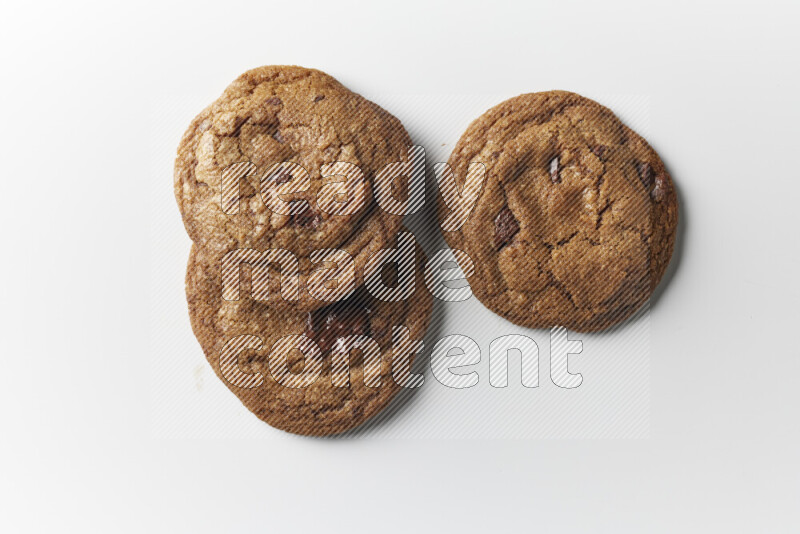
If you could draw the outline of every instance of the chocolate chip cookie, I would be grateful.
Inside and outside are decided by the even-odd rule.
[[[673,183],[660,158],[644,139],[623,124],[610,110],[593,101],[571,92],[554,91],[517,96],[498,105],[474,121],[459,140],[448,162],[461,191],[471,162],[481,162],[486,169],[485,181],[475,204],[461,228],[443,232],[450,247],[465,251],[474,263],[475,274],[468,280],[475,295],[487,307],[516,324],[539,329],[558,325],[583,332],[601,330],[623,321],[645,303],[664,274],[672,254],[678,219],[678,203]],[[443,222],[452,210],[442,201],[438,209]]]
[[[406,161],[411,141],[400,121],[375,104],[347,89],[330,76],[317,70],[288,66],[265,66],[244,73],[231,84],[218,99],[194,119],[181,140],[175,165],[175,194],[190,238],[202,247],[284,249],[302,259],[319,249],[339,248],[354,256],[366,256],[390,243],[399,230],[402,217],[377,208],[373,188],[376,174],[388,164]]]
[[[272,426],[290,432],[307,435],[328,435],[342,432],[360,425],[383,409],[401,388],[395,379],[408,378],[414,353],[410,347],[423,337],[431,314],[432,297],[425,287],[422,274],[425,258],[421,248],[416,248],[414,292],[408,300],[385,302],[375,298],[362,286],[348,299],[308,312],[275,308],[244,293],[238,301],[225,301],[222,296],[221,280],[216,262],[205,255],[200,247],[194,244],[187,269],[186,290],[193,330],[215,372],[248,409]],[[314,349],[291,337],[302,350],[287,350],[287,337],[301,335],[311,340],[320,351],[314,356]],[[382,271],[382,279],[389,288],[397,282],[397,273],[387,268]],[[377,344],[354,345],[352,336],[368,336]],[[350,352],[349,377],[338,356]],[[303,382],[303,373],[312,371],[315,364],[317,372],[315,381]]]

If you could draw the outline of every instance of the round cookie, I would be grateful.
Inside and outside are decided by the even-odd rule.
[[[215,372],[248,409],[270,425],[289,432],[306,435],[331,435],[354,428],[380,412],[401,389],[392,376],[392,328],[404,326],[411,340],[420,340],[425,333],[432,310],[432,297],[424,285],[422,269],[426,260],[421,248],[416,249],[414,294],[405,301],[386,302],[373,298],[362,285],[349,299],[309,312],[280,310],[246,296],[237,301],[224,301],[221,295],[221,282],[216,265],[195,245],[192,249],[187,270],[186,290],[192,328]],[[319,345],[323,355],[320,377],[305,387],[289,387],[279,382],[270,368],[270,352],[281,337],[302,333]],[[365,385],[365,374],[370,376],[363,350],[351,351],[350,381],[348,387],[338,387],[333,380],[331,353],[346,335],[368,335],[380,346],[380,388]],[[225,350],[242,344],[247,338],[237,336],[256,336],[264,343],[238,354],[238,366],[250,382],[233,383],[222,375],[221,356]],[[299,349],[285,355],[290,373],[303,373],[304,359]],[[411,357],[398,368],[409,370],[414,358],[410,351],[404,351]],[[256,376],[262,377],[257,387],[252,387]],[[391,274],[383,278],[391,285]]]
[[[458,142],[448,162],[461,190],[471,161],[484,164],[487,176],[475,205],[460,228],[443,234],[449,245],[468,254],[476,271],[469,281],[474,294],[485,306],[516,324],[532,328],[559,326],[585,332],[605,329],[624,320],[646,302],[664,274],[673,250],[678,218],[678,203],[673,183],[658,155],[643,138],[621,123],[610,110],[593,101],[573,93],[556,91],[521,95],[496,106],[471,123]],[[439,216],[442,222],[452,210],[440,201]]]
[[[218,99],[194,119],[181,140],[175,165],[175,194],[187,231],[194,242],[202,246],[284,249],[303,258],[320,249],[340,248],[355,256],[381,249],[394,238],[403,218],[379,209],[373,198],[374,176],[388,164],[406,160],[411,140],[400,121],[375,104],[348,90],[333,78],[320,71],[291,66],[265,66],[245,72],[230,85]],[[352,176],[344,186],[343,170],[350,167],[328,168],[323,179],[322,166],[342,161],[359,168],[364,177]],[[292,203],[270,210],[263,198]],[[275,169],[273,165],[289,161],[290,168]],[[238,196],[235,188],[223,184],[238,184]],[[340,186],[328,185],[338,181]]]

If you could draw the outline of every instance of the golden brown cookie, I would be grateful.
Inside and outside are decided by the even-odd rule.
[[[392,337],[393,327],[404,327],[409,340],[420,340],[424,334],[432,311],[432,297],[425,286],[422,274],[425,258],[421,248],[416,248],[414,293],[406,301],[386,302],[373,298],[362,285],[350,298],[310,312],[302,312],[276,308],[255,300],[245,290],[238,301],[227,301],[222,298],[221,278],[218,263],[194,245],[187,268],[186,291],[193,330],[215,372],[249,410],[272,426],[290,432],[307,435],[326,435],[338,433],[354,428],[380,412],[401,389],[394,379],[392,365],[394,357]],[[288,387],[296,377],[313,368],[313,359],[305,359],[299,350],[269,355],[280,338],[301,334],[314,341],[321,351],[321,365],[318,378],[304,387]],[[370,336],[380,348],[369,354],[380,356],[379,364],[369,370],[368,347],[351,351],[349,385],[341,388],[334,379],[333,353],[348,351],[346,336]],[[400,350],[397,356],[396,370],[401,377],[409,372],[414,352]],[[386,270],[385,283],[392,285],[391,270]],[[230,370],[234,361],[243,375]],[[369,382],[379,376],[380,387],[370,387],[377,382]],[[285,373],[281,374],[280,361],[286,362]],[[400,353],[411,356],[403,361]]]
[[[610,110],[593,101],[571,92],[556,91],[521,95],[501,103],[474,121],[462,136],[448,161],[458,185],[462,189],[470,162],[481,162],[486,168],[486,180],[477,201],[462,228],[443,233],[450,247],[467,252],[476,269],[469,281],[474,293],[485,306],[516,324],[533,328],[563,326],[580,332],[605,329],[624,320],[646,302],[664,274],[673,250],[678,218],[678,203],[673,183],[657,153],[641,137],[620,122]],[[452,211],[442,202],[438,208],[441,222]]]
[[[203,247],[228,248],[284,249],[302,259],[319,249],[340,248],[356,258],[369,256],[392,241],[399,230],[402,217],[377,208],[373,190],[375,175],[389,163],[406,161],[411,140],[400,122],[382,108],[349,90],[328,75],[317,70],[286,66],[267,66],[248,71],[235,80],[218,99],[193,120],[180,142],[175,167],[175,193],[186,228],[192,240]],[[343,175],[358,168],[362,174]],[[313,302],[305,299],[301,305],[313,306]],[[289,167],[273,167],[287,161]],[[346,164],[333,167],[334,161]]]

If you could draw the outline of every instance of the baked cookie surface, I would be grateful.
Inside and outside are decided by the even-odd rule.
[[[414,292],[408,300],[387,302],[373,298],[362,285],[350,298],[310,312],[277,309],[244,293],[235,302],[222,299],[221,280],[216,262],[195,245],[192,249],[187,269],[186,290],[192,328],[215,372],[248,409],[271,426],[290,432],[307,435],[331,435],[355,428],[382,410],[402,388],[393,378],[392,361],[392,327],[405,327],[409,340],[420,340],[425,333],[432,310],[432,297],[425,286],[422,273],[425,257],[420,247],[416,248]],[[281,337],[302,334],[315,342],[321,351],[322,363],[319,377],[306,387],[287,387],[271,369],[270,352]],[[378,345],[381,359],[378,373],[370,374],[365,350],[351,351],[349,383],[346,387],[336,386],[333,378],[332,353],[341,349],[342,338],[353,335],[370,336]],[[241,387],[222,374],[227,360],[220,356],[238,342],[240,346],[247,342],[256,344],[234,356],[239,368],[254,387]],[[298,349],[285,354],[287,368],[290,373],[302,373],[309,362]],[[371,387],[365,383],[365,376],[374,377],[379,374],[380,387]],[[399,369],[410,369],[414,354],[399,365]],[[391,277],[382,277],[391,285]],[[254,381],[257,376],[261,377],[257,386]]]
[[[660,158],[644,139],[620,122],[610,110],[593,101],[573,93],[556,91],[517,96],[498,105],[474,121],[461,136],[448,162],[461,189],[471,162],[483,163],[487,177],[473,210],[459,230],[443,232],[448,244],[469,254],[476,272],[469,280],[473,293],[488,308],[516,324],[532,328],[563,326],[576,331],[600,331],[624,320],[645,303],[664,274],[673,250],[678,218],[678,203],[673,183]],[[440,201],[440,222],[452,211]]]
[[[175,165],[174,190],[187,232],[193,241],[202,246],[230,247],[281,248],[303,258],[318,249],[340,248],[355,256],[380,249],[392,240],[398,231],[402,218],[379,209],[374,200],[374,176],[387,164],[406,160],[411,141],[400,121],[378,106],[346,88],[333,78],[317,70],[288,66],[265,66],[245,72],[230,85],[219,98],[194,119],[181,140]],[[343,162],[359,168],[364,176],[345,179],[341,173],[344,167],[322,169],[335,162]],[[270,209],[263,199],[273,197],[283,205],[278,209]],[[287,168],[274,168],[283,161],[292,165]],[[231,191],[230,183],[235,183],[239,190]]]

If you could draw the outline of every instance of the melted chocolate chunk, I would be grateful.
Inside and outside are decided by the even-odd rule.
[[[551,181],[554,183],[559,183],[561,182],[559,162],[559,158],[557,156],[551,160],[549,170]]]
[[[277,97],[271,97],[265,101],[266,104],[273,105],[281,105],[282,101]]]
[[[321,216],[308,206],[303,212],[291,216],[292,223],[301,227],[306,228],[314,229],[318,228],[322,221]]]
[[[604,145],[595,145],[591,150],[593,154],[602,160],[604,160],[608,153],[608,147]]]
[[[649,163],[643,162],[637,163],[637,170],[639,177],[645,188],[649,191],[653,184],[654,172],[652,167]]]
[[[334,348],[338,339],[344,337],[352,335],[370,335],[370,320],[373,310],[360,298],[352,298],[321,309],[309,312],[307,318],[305,335],[316,342],[323,354]]]
[[[399,281],[399,273],[398,269],[397,264],[393,263],[388,263],[383,266],[380,274],[382,283],[390,288],[394,288],[398,287]]]
[[[276,184],[281,185],[289,182],[293,179],[293,175],[289,172],[285,170],[281,170],[275,177]]]
[[[319,95],[314,98],[314,102],[316,103],[326,98],[325,97],[324,95]]]
[[[509,243],[513,237],[518,232],[520,228],[517,220],[508,206],[505,206],[498,214],[495,219],[495,229],[494,244],[496,249],[499,250]]]

